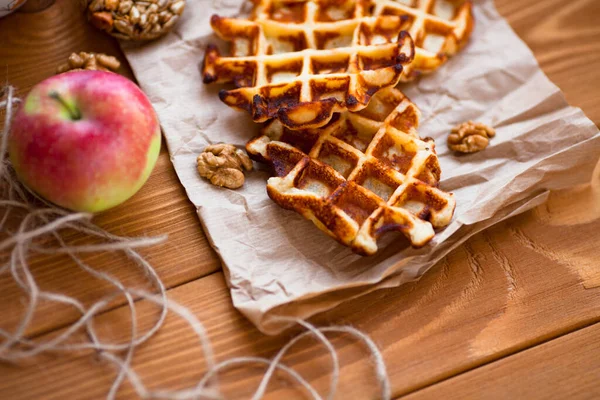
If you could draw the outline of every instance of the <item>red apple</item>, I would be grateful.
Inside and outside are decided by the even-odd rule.
[[[98,212],[120,204],[137,192],[148,178],[157,160],[161,141],[159,121],[150,102],[143,92],[131,81],[117,74],[99,71],[73,71],[51,77],[36,85],[27,96],[14,118],[9,139],[9,156],[19,178],[31,189],[55,204],[77,211]]]

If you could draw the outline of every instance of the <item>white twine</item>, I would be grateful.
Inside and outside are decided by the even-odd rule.
[[[216,362],[210,341],[203,325],[189,310],[168,299],[165,286],[150,263],[138,252],[138,248],[155,245],[165,241],[167,236],[131,238],[118,236],[105,231],[91,222],[92,215],[85,213],[74,213],[58,208],[39,197],[18,182],[7,157],[7,142],[14,106],[21,101],[14,97],[14,89],[9,86],[4,89],[7,99],[0,101],[0,109],[5,109],[5,119],[0,144],[0,207],[3,211],[0,221],[0,232],[3,236],[0,246],[0,251],[9,256],[0,269],[0,274],[9,274],[27,297],[27,305],[16,326],[11,332],[0,329],[0,360],[14,363],[49,352],[70,352],[93,349],[102,358],[116,367],[117,374],[107,394],[107,399],[114,399],[123,381],[127,379],[140,397],[163,399],[223,399],[217,380],[222,371],[257,364],[267,366],[264,374],[251,399],[256,400],[263,398],[276,371],[280,371],[306,391],[312,400],[324,399],[297,371],[281,362],[286,353],[303,338],[312,337],[324,346],[331,358],[331,373],[328,393],[325,399],[334,399],[340,376],[339,359],[334,345],[326,336],[331,333],[348,334],[363,343],[373,359],[381,397],[386,400],[391,398],[391,389],[383,357],[374,342],[366,335],[351,326],[316,327],[306,321],[281,317],[282,321],[297,323],[306,329],[283,346],[273,358],[251,357],[238,357]],[[206,371],[195,386],[181,390],[149,390],[131,365],[136,350],[161,328],[169,311],[186,321],[197,337],[206,363]],[[31,253],[42,254],[66,254],[80,268],[92,276],[110,284],[114,291],[87,307],[74,297],[40,289],[28,262]],[[149,280],[157,294],[125,286],[120,280],[85,263],[77,254],[102,251],[121,251]],[[40,301],[70,305],[79,312],[80,317],[51,339],[29,338],[26,334]],[[109,304],[121,295],[125,298],[130,314],[129,339],[121,343],[102,342],[99,338],[93,324],[94,319],[106,311]],[[136,299],[143,299],[157,305],[160,310],[157,320],[147,331],[140,333],[137,324]],[[68,245],[61,234],[64,229],[80,232],[102,242],[82,245]],[[12,231],[8,226],[10,214],[16,211],[24,215],[16,230]],[[72,340],[82,329],[89,341]],[[50,245],[41,238],[53,238],[58,245]]]

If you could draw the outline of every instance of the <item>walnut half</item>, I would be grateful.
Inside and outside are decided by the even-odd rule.
[[[459,125],[452,129],[451,133],[448,137],[447,142],[450,149],[457,152],[466,153],[471,153],[480,151],[486,148],[489,143],[489,138],[495,137],[495,130],[481,123],[476,123],[472,121],[468,121]]]
[[[252,162],[244,151],[237,148],[230,144],[222,144],[208,145],[203,152],[197,158],[197,170],[202,177],[209,179],[213,185],[234,189],[241,187],[245,181],[243,170],[249,171],[252,170]]]

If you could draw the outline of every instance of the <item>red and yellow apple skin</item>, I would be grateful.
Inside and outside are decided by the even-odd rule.
[[[157,160],[161,144],[160,125],[154,109],[145,94],[131,81],[114,73],[98,71],[73,71],[51,77],[36,85],[27,96],[14,118],[9,139],[9,157],[20,180],[31,189],[48,200],[60,206],[76,211],[97,212],[116,206],[129,198],[141,188],[149,176]]]

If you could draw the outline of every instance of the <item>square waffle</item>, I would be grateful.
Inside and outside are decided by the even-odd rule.
[[[233,108],[248,111],[257,123],[273,118],[280,120],[282,124],[293,129],[324,127],[334,112],[357,111],[365,107],[374,93],[382,88],[397,85],[403,70],[414,58],[414,46],[409,34],[403,29],[410,27],[405,17],[394,15],[375,17],[367,15],[369,10],[362,0],[308,0],[281,3],[262,2],[257,4],[251,20],[225,18],[214,15],[211,19],[211,25],[219,37],[231,43],[230,57],[222,57],[216,46],[208,45],[202,69],[204,82],[233,83],[238,88],[219,92],[221,100]],[[372,32],[386,32],[394,38],[380,43],[372,37]]]
[[[417,133],[420,111],[400,91],[389,87],[377,93],[367,107],[358,113],[347,112],[336,114],[327,126],[319,129],[290,130],[279,121],[273,120],[264,127],[261,135],[248,142],[246,148],[252,158],[270,164],[276,175],[268,180],[267,193],[279,206],[300,213],[322,230],[359,254],[370,255],[377,251],[377,239],[387,231],[400,231],[407,237],[413,247],[421,247],[433,238],[436,228],[442,228],[450,222],[455,208],[454,195],[438,189],[441,172],[432,139],[420,139]]]

